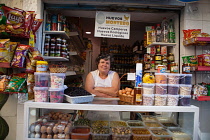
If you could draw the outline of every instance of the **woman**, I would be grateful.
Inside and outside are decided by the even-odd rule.
[[[117,96],[117,93],[120,87],[120,82],[119,75],[115,72],[110,70],[111,60],[110,60],[111,58],[109,54],[98,54],[100,55],[96,58],[96,62],[98,69],[89,73],[86,78],[85,89],[89,92],[96,95],[96,97],[99,97],[112,98]]]

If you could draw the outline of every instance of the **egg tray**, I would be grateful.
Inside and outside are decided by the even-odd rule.
[[[94,94],[90,95],[82,96],[76,96],[72,97],[65,94],[64,95],[64,100],[65,100],[70,103],[72,104],[87,103],[92,102],[94,98],[95,95]]]

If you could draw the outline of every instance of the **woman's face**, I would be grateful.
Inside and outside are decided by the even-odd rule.
[[[107,74],[110,69],[110,60],[108,59],[109,60],[101,59],[100,60],[98,66],[98,70],[101,72],[107,72]]]

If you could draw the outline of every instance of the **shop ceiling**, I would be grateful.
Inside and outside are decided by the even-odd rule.
[[[181,3],[175,0],[43,0],[43,1],[45,5],[45,9],[50,9],[54,11],[58,11],[62,13],[63,15],[67,16],[78,17],[91,18],[95,18],[95,12],[98,11],[125,12],[131,14],[131,21],[138,22],[150,23],[154,23],[161,22],[164,16],[165,17],[169,18],[174,16],[172,15],[179,13],[180,11],[185,5],[184,3]]]

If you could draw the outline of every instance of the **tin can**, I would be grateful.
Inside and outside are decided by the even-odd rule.
[[[57,23],[52,23],[51,26],[51,30],[53,31],[57,31]]]
[[[51,23],[46,23],[45,26],[45,31],[50,31],[51,29]]]
[[[166,66],[164,65],[158,65],[157,70],[158,73],[166,73]]]
[[[57,25],[57,31],[63,31],[63,27],[61,22],[58,22]]]

